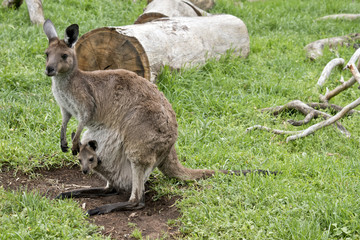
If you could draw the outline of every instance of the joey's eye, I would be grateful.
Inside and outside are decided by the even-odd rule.
[[[45,56],[46,54],[46,58],[48,58],[48,54],[49,55],[46,51]]]
[[[63,60],[65,60],[69,57],[68,56],[67,54],[62,54],[62,56],[61,56]]]
[[[93,162],[94,160],[94,158],[92,156],[89,160],[89,162]]]
[[[82,160],[81,162],[81,159],[78,159],[80,164],[81,164]]]

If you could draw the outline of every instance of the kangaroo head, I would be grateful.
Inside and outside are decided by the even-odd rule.
[[[68,27],[65,32],[65,38],[62,40],[59,39],[54,25],[50,20],[46,20],[43,26],[43,29],[49,41],[49,45],[45,52],[46,56],[46,65],[45,74],[49,76],[54,76],[62,74],[70,74],[77,66],[77,61],[74,46],[78,38],[79,28],[77,24],[73,24]]]
[[[80,145],[80,151],[78,157],[81,167],[81,171],[85,174],[86,174],[91,171],[98,166],[101,162],[96,153],[97,146],[97,142],[94,140],[92,140]]]

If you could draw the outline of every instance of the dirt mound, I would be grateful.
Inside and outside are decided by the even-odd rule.
[[[176,219],[180,215],[175,205],[174,205],[178,197],[167,198],[163,197],[155,201],[153,199],[154,193],[147,185],[146,202],[146,208],[135,211],[127,211],[110,213],[105,215],[91,216],[90,221],[100,226],[104,226],[103,234],[107,236],[109,235],[114,239],[130,239],[130,234],[134,231],[134,226],[141,231],[143,237],[153,239],[165,237],[172,238],[179,235],[178,229],[167,224],[169,219]],[[33,179],[21,173],[17,173],[15,177],[13,171],[4,171],[0,172],[0,183],[5,189],[12,190],[22,189],[25,187],[30,191],[35,190],[45,195],[50,198],[53,198],[61,192],[86,187],[96,187],[105,186],[106,182],[95,175],[85,175],[80,172],[79,168],[68,168],[56,169],[48,171],[43,170],[36,172],[40,176]],[[129,196],[116,196],[103,197],[94,199],[84,198],[76,199],[81,207],[87,210],[102,205],[127,200]]]

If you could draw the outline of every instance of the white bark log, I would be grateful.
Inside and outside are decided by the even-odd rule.
[[[143,15],[142,13],[134,23],[137,24],[149,22],[160,18],[169,17],[169,18],[176,17],[190,17],[211,15],[201,9],[197,7],[192,3],[186,0],[152,0],[147,6],[144,10]]]
[[[201,9],[206,10],[207,10],[211,9],[214,5],[214,0],[190,0],[190,2],[191,2],[195,5]]]
[[[333,14],[335,15],[330,15],[319,18],[316,20],[322,20],[335,19],[339,19],[354,20],[360,18],[360,14]]]
[[[43,13],[42,2],[41,0],[26,0],[26,2],[30,18],[32,24],[38,24],[42,25],[45,21]]]
[[[354,41],[360,39],[360,34],[356,33],[355,34],[351,34],[343,36],[337,37],[329,38],[318,40],[307,45],[303,48],[307,51],[307,57],[313,60],[323,55],[323,50],[325,46],[329,46],[330,50],[331,48],[335,48],[339,45],[342,45],[346,43],[349,44],[349,42]]]
[[[332,60],[325,66],[325,67],[317,83],[320,86],[322,86],[329,77],[333,69],[334,68],[339,65],[343,65],[345,62],[345,60],[341,58],[336,58]]]
[[[142,48],[144,53],[140,56],[146,58],[143,76],[154,82],[157,75],[162,69],[164,65],[168,65],[172,69],[179,69],[183,67],[190,67],[204,64],[208,58],[218,58],[223,54],[229,51],[236,55],[247,57],[249,53],[250,49],[249,37],[247,29],[243,21],[236,17],[231,15],[211,15],[213,16],[199,17],[165,18],[143,24],[138,24],[119,27],[112,27],[102,28],[91,31],[80,38],[76,46],[79,63],[79,67],[84,70],[91,70],[109,68],[124,68],[116,62],[115,55],[118,60],[120,55],[129,53],[125,53],[119,49],[113,49],[110,45],[120,36],[128,42],[136,40],[137,44],[131,49]],[[97,64],[94,64],[89,68],[88,61],[92,61]],[[104,39],[106,35],[110,35],[108,39]],[[98,63],[102,63],[101,66],[97,66]]]

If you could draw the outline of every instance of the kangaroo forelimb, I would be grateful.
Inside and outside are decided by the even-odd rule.
[[[61,135],[60,133],[61,149],[63,152],[67,152],[68,150],[68,144],[66,139],[66,135],[67,125],[71,117],[71,114],[66,111],[65,109],[61,108],[62,116]]]

